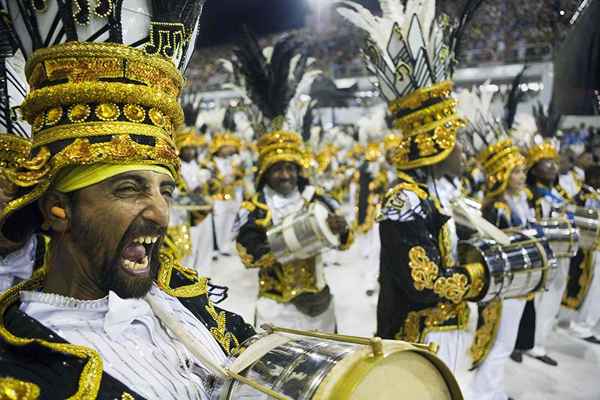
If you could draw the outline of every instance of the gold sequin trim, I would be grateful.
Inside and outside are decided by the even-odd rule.
[[[223,348],[227,354],[236,354],[239,350],[239,341],[231,332],[227,332],[226,323],[226,313],[223,311],[217,312],[212,302],[209,301],[205,308],[211,317],[215,322],[217,326],[209,328],[211,333],[215,339]]]
[[[103,371],[103,363],[101,358],[97,352],[92,349],[67,343],[57,343],[39,339],[23,338],[13,335],[5,326],[4,317],[9,307],[16,303],[19,299],[21,290],[34,290],[41,287],[46,275],[46,266],[34,271],[31,279],[20,283],[0,295],[0,337],[8,344],[14,346],[26,346],[34,344],[51,350],[57,352],[81,359],[86,361],[79,378],[79,383],[77,392],[68,399],[95,399],[99,390]]]
[[[483,322],[481,325],[476,331],[470,351],[474,366],[479,365],[489,353],[494,344],[496,336],[499,326],[502,309],[502,301],[499,299],[495,299],[484,306],[481,315]]]
[[[173,255],[168,252],[162,251],[159,256],[161,264],[158,274],[157,280],[157,284],[161,290],[171,296],[179,298],[189,298],[201,296],[208,293],[208,279],[203,277],[198,277],[195,271],[180,265],[176,262]],[[171,287],[171,279],[173,271],[174,270],[178,271],[194,283],[187,285],[174,288]]]
[[[437,265],[429,259],[424,248],[420,246],[415,246],[409,250],[409,266],[411,270],[411,276],[413,280],[414,287],[418,290],[421,291],[425,289],[433,289],[435,281],[438,276],[439,270]]]
[[[0,377],[0,400],[34,400],[39,398],[40,392],[39,386],[33,383],[20,380],[10,377]]]
[[[276,263],[276,260],[274,254],[270,252],[267,253],[257,260],[255,260],[253,256],[249,254],[246,248],[238,242],[236,244],[236,248],[242,262],[247,268],[264,268],[272,266]]]
[[[395,335],[395,339],[414,343],[423,342],[428,333],[436,331],[442,331],[463,330],[467,328],[469,317],[469,309],[466,303],[455,304],[440,302],[433,307],[418,311],[412,311],[408,313],[403,326],[399,332]],[[457,321],[452,324],[447,324],[448,321],[454,319]]]

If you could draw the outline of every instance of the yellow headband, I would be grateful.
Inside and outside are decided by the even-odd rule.
[[[98,163],[94,164],[76,166],[67,170],[57,178],[54,186],[57,191],[64,193],[68,193],[88,187],[120,174],[133,171],[153,171],[159,173],[165,174],[173,178],[172,174],[166,167],[158,165],[140,164],[119,164]]]

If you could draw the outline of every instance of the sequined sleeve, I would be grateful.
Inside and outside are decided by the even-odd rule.
[[[391,283],[405,294],[413,303],[422,304],[434,304],[442,300],[447,300],[458,303],[476,294],[472,291],[472,283],[481,278],[474,272],[461,267],[446,267],[437,240],[439,232],[430,232],[432,223],[426,224],[424,218],[416,217],[408,221],[384,220],[380,222],[381,254],[381,271],[380,280],[388,280],[387,284]]]
[[[241,260],[245,267],[250,268],[266,268],[271,267],[276,263],[276,259],[271,251],[267,240],[265,223],[268,222],[267,217],[262,209],[258,208],[253,202],[244,202],[238,216],[236,223],[236,228],[237,233],[236,242],[236,248]]]

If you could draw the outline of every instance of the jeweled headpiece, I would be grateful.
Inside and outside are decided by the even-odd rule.
[[[513,142],[500,121],[496,119],[491,110],[491,105],[493,94],[492,90],[484,90],[488,85],[487,81],[480,89],[462,90],[455,95],[458,102],[458,114],[463,120],[468,121],[464,129],[463,142],[465,146],[465,152],[471,156],[476,158],[483,169],[485,176],[485,196],[493,197],[504,192],[507,188],[511,173],[518,166],[525,166],[525,159]]]
[[[179,163],[174,141],[174,131],[183,121],[183,113],[178,101],[183,83],[182,73],[192,53],[203,1],[187,0],[135,2],[126,0],[120,2],[104,1],[53,2],[45,0],[28,2],[8,0],[8,10],[14,25],[19,47],[27,60],[25,71],[31,89],[21,107],[22,116],[32,125],[33,137],[31,160],[15,176],[14,183],[23,188],[21,196],[7,205],[3,214],[8,214],[29,204],[41,196],[64,168],[100,163],[113,164],[150,164],[166,166],[176,177]]]
[[[388,108],[394,121],[393,126],[401,131],[401,138],[394,152],[393,158],[398,169],[407,170],[434,164],[446,158],[454,148],[457,130],[464,124],[456,115],[456,102],[451,96],[453,84],[450,80],[455,44],[453,38],[457,36],[451,32],[447,17],[435,18],[435,0],[407,0],[405,6],[401,0],[380,1],[383,17],[373,16],[367,9],[353,2],[343,1],[338,9],[339,13],[351,22],[368,33],[369,39],[363,51],[370,70],[377,76],[379,89],[383,97],[388,103]]]
[[[239,152],[242,147],[242,140],[236,133],[237,130],[235,120],[235,114],[236,110],[232,107],[228,107],[224,113],[222,121],[220,124],[219,131],[213,135],[210,143],[209,150],[210,154],[214,156],[219,150],[225,146],[230,146],[234,148]]]
[[[254,130],[259,138],[257,144],[259,156],[256,180],[260,183],[268,169],[277,162],[284,161],[293,162],[303,170],[310,165],[311,157],[305,146],[301,134],[305,115],[312,101],[308,95],[311,86],[319,71],[307,71],[311,62],[301,50],[300,42],[292,35],[286,36],[276,42],[272,48],[261,49],[256,39],[250,32],[246,32],[245,41],[234,52],[233,68],[241,79],[242,90],[256,108],[252,116]]]

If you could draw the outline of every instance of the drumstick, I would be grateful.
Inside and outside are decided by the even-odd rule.
[[[149,295],[144,298],[148,303],[155,314],[172,332],[177,337],[181,340],[184,346],[208,369],[217,377],[223,379],[232,379],[237,380],[259,391],[272,397],[277,400],[293,400],[289,397],[279,393],[257,382],[255,382],[241,375],[213,362],[210,358],[206,356],[207,350],[204,345],[188,333],[181,323],[174,319],[165,308]]]
[[[204,344],[203,344],[187,332],[184,328],[181,323],[174,319],[166,309],[155,299],[148,295],[144,298],[148,302],[156,316],[172,331],[174,335],[180,339],[185,347],[206,367],[216,376],[224,379],[228,377],[228,374],[222,366],[215,363],[207,356],[208,352]]]

